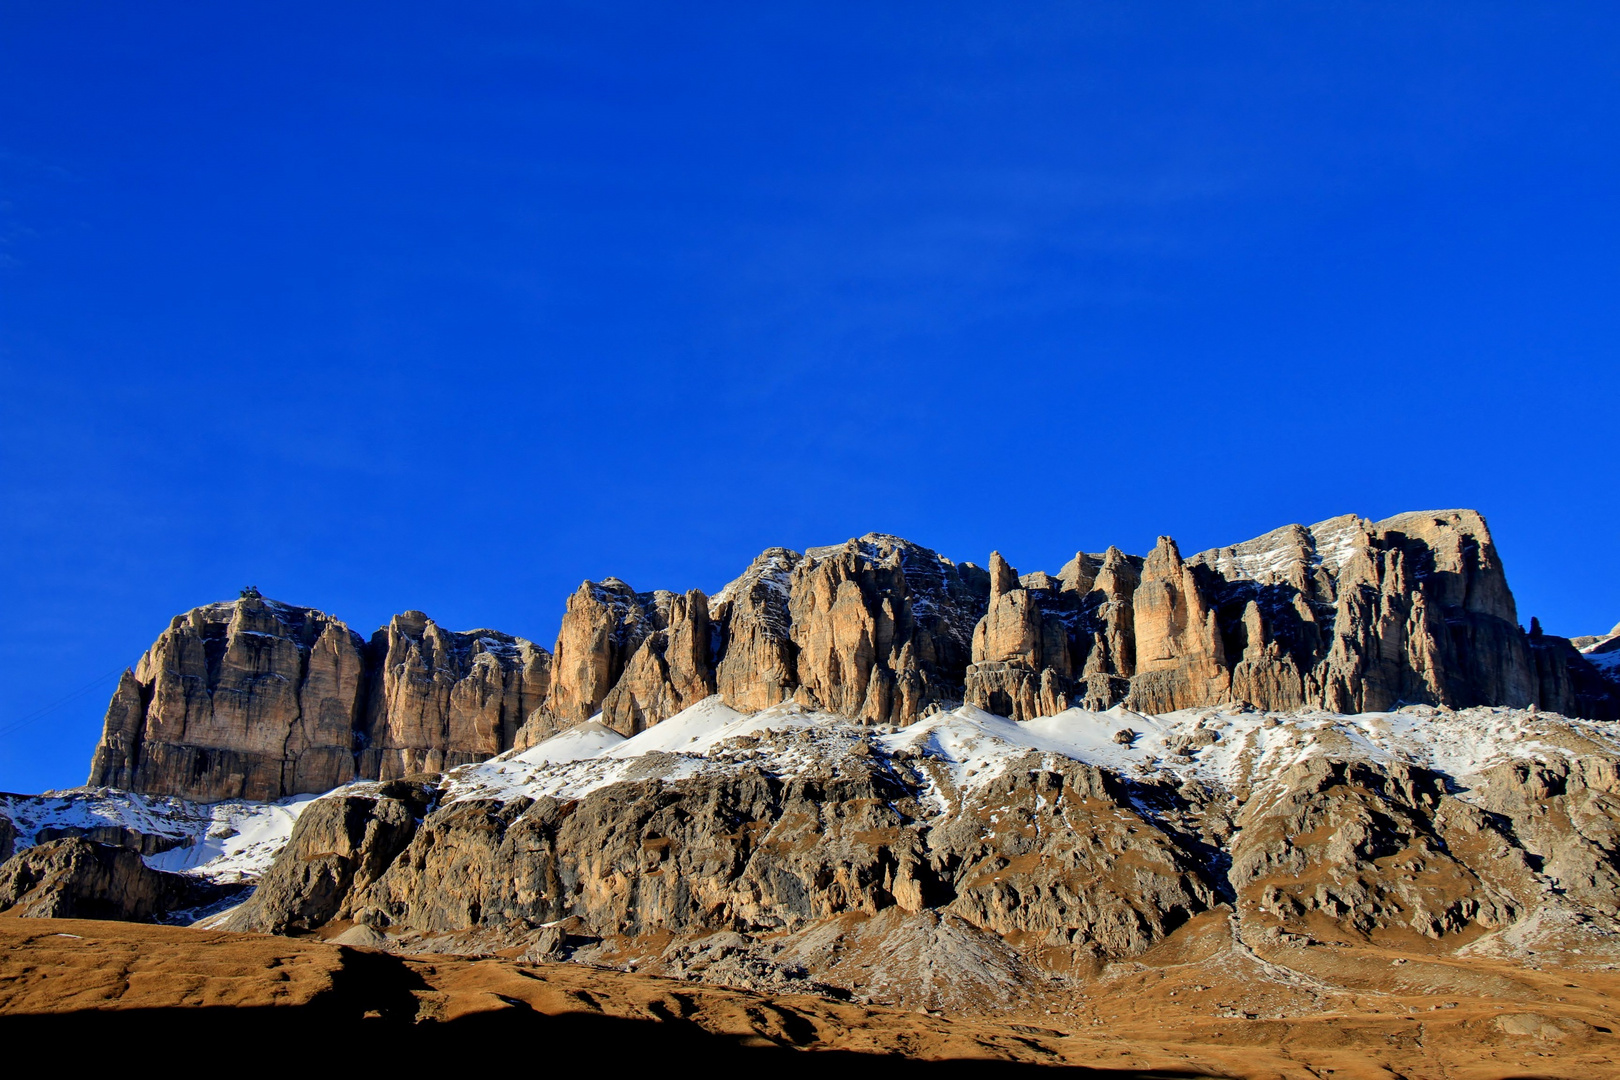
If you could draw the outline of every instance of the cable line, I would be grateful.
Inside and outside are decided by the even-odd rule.
[[[110,677],[122,674],[129,666],[121,665],[60,699],[12,721],[0,726],[0,737],[7,736],[17,731],[57,708],[80,697],[106,682]]]

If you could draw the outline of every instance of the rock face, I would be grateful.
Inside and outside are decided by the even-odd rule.
[[[1134,955],[1215,900],[1193,862],[1132,809],[1128,793],[1096,768],[1034,756],[942,822],[930,823],[919,799],[917,774],[868,755],[848,758],[835,770],[785,779],[745,766],[721,777],[666,783],[654,780],[616,784],[571,802],[548,798],[456,800],[428,815],[405,845],[412,823],[388,800],[327,799],[322,812],[301,818],[291,842],[253,902],[233,916],[230,928],[278,932],[311,928],[328,919],[352,918],[369,926],[433,934],[483,930],[524,931],[569,918],[595,936],[793,931],[843,914],[935,910],[991,934],[1024,936],[1087,957]],[[378,874],[377,854],[398,850],[392,865]],[[1016,823],[995,829],[992,817]]]
[[[1231,680],[1216,614],[1201,592],[1194,569],[1184,563],[1172,538],[1162,536],[1144,564],[1140,581],[1133,598],[1136,666],[1131,692],[1132,708],[1156,714],[1226,700]]]
[[[1501,879],[1502,866],[1491,867],[1492,858],[1517,858],[1516,867],[1525,871],[1524,852],[1513,847],[1490,816],[1447,795],[1439,776],[1419,770],[1316,758],[1292,767],[1255,794],[1237,816],[1238,833],[1232,848],[1231,878],[1245,915],[1288,931],[1306,932],[1318,924],[1335,925],[1365,934],[1392,927],[1435,938],[1476,925],[1492,930],[1508,925],[1523,910],[1512,896],[1534,882],[1515,882],[1516,888],[1498,888],[1457,857],[1459,850],[1491,853],[1477,863],[1490,868],[1486,877]]]
[[[1100,709],[1119,700],[1150,714],[1235,701],[1281,711],[1310,705],[1340,712],[1378,711],[1409,702],[1458,708],[1482,705],[1529,706],[1590,718],[1620,719],[1620,687],[1565,640],[1523,630],[1485,521],[1471,510],[1405,514],[1376,523],[1346,515],[1306,528],[1292,525],[1251,541],[1184,559],[1168,536],[1138,565],[1112,551],[1105,557],[1079,555],[1055,577],[1001,572],[991,608],[975,637],[974,663],[967,677],[969,701],[1018,719],[1058,712],[1069,703]]]
[[[1007,723],[963,708],[904,732],[878,737],[856,719],[821,714],[810,727],[765,730],[695,756],[648,753],[616,782],[580,779],[572,763],[540,776],[552,792],[508,786],[500,796],[451,776],[438,788],[327,797],[310,807],[254,900],[231,917],[230,929],[300,933],[340,919],[370,927],[372,943],[410,949],[522,948],[553,959],[593,948],[665,964],[672,974],[776,985],[836,975],[845,945],[890,953],[920,933],[1015,980],[1096,970],[1100,962],[1136,956],[1227,905],[1234,944],[1247,949],[1303,948],[1313,942],[1372,943],[1443,953],[1498,931],[1586,926],[1594,950],[1620,931],[1620,745],[1605,725],[1576,723],[1537,712],[1478,709],[1453,714],[1417,705],[1403,713],[1364,719],[1351,739],[1345,718],[1194,709],[1137,768],[1099,768],[1052,752],[987,750]],[[1466,746],[1486,767],[1447,775],[1413,764],[1443,745]],[[1423,733],[1424,719],[1448,726],[1436,742]],[[1540,745],[1542,758],[1517,760],[1515,747]]]
[[[76,837],[49,841],[25,850],[0,866],[0,912],[19,917],[108,919],[149,922],[173,911],[196,907],[223,895],[223,889],[195,878],[148,869],[137,852]]]
[[[794,568],[789,588],[790,636],[797,650],[795,698],[801,703],[874,724],[909,723],[934,702],[961,699],[964,671],[971,654],[972,629],[984,613],[988,581],[973,564],[956,565],[936,553],[890,535],[870,534],[837,547],[811,548]]]
[[[410,611],[394,617],[388,627],[374,634],[371,644],[371,685],[357,775],[386,780],[421,772],[433,772],[493,756],[511,746],[516,732],[533,712],[545,703],[551,680],[551,655],[529,641],[486,629],[461,633],[444,630],[421,612]]]
[[[638,592],[616,578],[584,583],[568,600],[554,655],[523,639],[487,630],[448,632],[418,611],[400,614],[365,647],[342,623],[317,611],[252,598],[200,608],[176,619],[114,693],[89,782],[205,801],[233,797],[267,799],[328,789],[351,779],[387,779],[484,759],[594,718],[631,736],[713,694],[749,713],[789,699],[869,724],[905,724],[960,699],[1016,720],[1123,703],[1148,714],[1238,701],[1269,709],[1381,710],[1401,704],[1528,706],[1588,718],[1620,719],[1620,667],[1604,638],[1577,650],[1568,640],[1522,629],[1486,522],[1472,510],[1408,513],[1376,523],[1348,515],[1185,558],[1167,536],[1144,559],[1121,552],[1079,553],[1056,573],[1019,573],[993,553],[989,572],[877,532],[805,553],[770,548],[712,599],[697,590]]]
[[[415,832],[417,818],[431,807],[434,793],[423,785],[402,780],[381,785],[374,793],[320,799],[301,815],[289,841],[249,901],[228,915],[224,928],[243,931],[280,932],[313,929],[333,919],[349,918],[352,914],[349,898],[375,881],[399,855]]]
[[[660,627],[659,593],[637,593],[616,577],[598,583],[586,582],[568,599],[554,655],[552,687],[547,711],[561,727],[585,721],[597,712],[644,640]]]
[[[362,640],[341,622],[321,612],[246,597],[234,603],[209,605],[178,617],[120,683],[109,708],[104,733],[92,763],[89,783],[150,793],[173,794],[200,802],[240,797],[270,801],[291,793],[327,790],[354,778],[354,730],[361,713],[366,674]]]
[[[710,603],[712,624],[718,632],[716,686],[727,706],[751,713],[788,699],[797,685],[797,649],[791,634],[792,616],[789,603],[793,571],[803,556],[784,548],[771,548],[757,557],[743,575],[718,592]]]
[[[644,636],[601,705],[603,724],[623,735],[633,735],[714,694],[717,681],[711,660],[712,638],[708,602],[703,592],[692,590],[683,595],[656,592],[651,622],[656,627]]]
[[[932,863],[943,879],[941,891],[955,897],[944,910],[1000,937],[1038,941],[1042,948],[1062,950],[1079,959],[1137,955],[1217,900],[1217,890],[1201,875],[1196,860],[1148,823],[1132,805],[1129,788],[1102,770],[1062,758],[1032,754],[968,800],[957,814],[929,834]]]

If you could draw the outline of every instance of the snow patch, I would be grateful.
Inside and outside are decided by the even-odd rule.
[[[565,730],[513,756],[511,759],[532,765],[564,764],[597,756],[625,741],[625,737],[594,720]]]
[[[322,795],[307,794],[267,804],[237,799],[202,805],[170,796],[143,795],[109,788],[84,788],[33,796],[0,796],[0,810],[17,825],[17,851],[63,835],[96,835],[115,841],[120,830],[129,838],[151,837],[168,849],[143,858],[154,869],[186,873],[227,884],[260,878],[289,838],[299,813]]]

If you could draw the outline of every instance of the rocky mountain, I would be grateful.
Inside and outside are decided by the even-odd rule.
[[[1520,619],[1484,519],[1467,510],[1368,521],[1348,516],[1185,557],[1167,536],[1144,556],[1080,552],[1055,572],[1019,572],[993,552],[985,570],[881,533],[802,552],[770,548],[719,592],[639,592],[616,578],[584,583],[568,600],[554,651],[496,630],[447,631],[421,612],[403,612],[365,642],[332,616],[250,595],[177,617],[116,690],[87,789],[0,798],[0,909],[13,915],[165,921],[224,931],[326,938],[379,959],[498,954],[520,967],[568,960],[740,990],[938,1011],[1118,1017],[1109,997],[1163,991],[1148,1012],[1213,1006],[1234,1017],[1385,1015],[1418,990],[1437,1011],[1461,984],[1556,1012],[1478,1013],[1451,1033],[1459,1045],[1494,1039],[1574,1040],[1604,1061],[1614,1033],[1606,1012],[1565,1008],[1566,976],[1605,992],[1620,949],[1620,633],[1564,640]],[[1520,977],[1546,963],[1559,975],[1528,990]]]
[[[90,784],[207,802],[233,798],[268,800],[327,790],[356,778],[384,780],[480,761],[594,719],[628,737],[712,695],[749,712],[789,701],[867,724],[905,724],[963,701],[1016,720],[1123,704],[1144,714],[1238,702],[1273,710],[1375,711],[1403,704],[1534,707],[1575,717],[1620,718],[1620,671],[1534,624],[1524,632],[1485,521],[1473,510],[1404,514],[1376,524],[1350,515],[1184,558],[1168,536],[1145,556],[1078,553],[1056,573],[1019,574],[994,552],[987,571],[882,533],[800,553],[773,547],[712,598],[697,590],[640,592],[616,578],[584,583],[568,600],[555,650],[491,630],[448,632],[421,612],[404,612],[367,642],[326,613],[250,596],[179,615],[119,685],[91,769]]]
[[[714,697],[626,741],[613,733],[589,744],[568,730],[527,750],[417,781],[354,785],[309,804],[252,898],[211,926],[283,934],[346,928],[345,939],[404,952],[470,952],[586,960],[738,986],[871,995],[880,969],[883,999],[936,1009],[1005,1004],[1157,949],[1186,925],[1228,911],[1237,943],[1293,965],[1316,945],[1516,956],[1557,945],[1601,963],[1620,961],[1620,736],[1612,725],[1522,710],[1412,706],[1385,713],[1264,712],[1233,705],[1151,716],[1117,706],[1103,713],[1074,709],[1021,724],[965,705],[901,728],[877,727],[791,702],[743,715]]]
[[[363,716],[354,744],[356,776],[385,779],[424,771],[435,772],[460,764],[485,759],[511,746],[519,727],[546,702],[551,683],[551,653],[528,641],[490,630],[446,631],[421,612],[407,611],[373,635],[368,652],[368,677]],[[313,789],[288,784],[280,794],[289,795]]]

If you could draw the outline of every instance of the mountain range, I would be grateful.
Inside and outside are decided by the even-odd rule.
[[[554,650],[496,630],[449,631],[421,612],[405,611],[366,641],[333,615],[251,596],[178,615],[117,687],[88,783],[207,802],[229,798],[264,800],[327,790],[355,779],[386,780],[483,760],[591,719],[629,737],[716,693],[730,708],[752,712],[789,699],[863,724],[904,724],[964,702],[1016,720],[1119,705],[1145,714],[1235,703],[1282,712],[1311,706],[1348,714],[1408,705],[1533,707],[1583,719],[1620,719],[1620,690],[1568,640],[1523,627],[1485,519],[1471,510],[1403,514],[1377,523],[1349,515],[1185,557],[1166,536],[1145,556],[1079,552],[1056,572],[1019,573],[993,552],[985,569],[881,533],[801,553],[773,547],[712,597],[697,590],[639,592],[616,578],[584,583],[569,597]]]
[[[994,552],[982,568],[881,533],[803,552],[770,548],[713,597],[586,581],[568,599],[554,649],[494,630],[448,631],[420,612],[404,612],[366,641],[333,616],[248,593],[176,616],[114,693],[85,788],[0,799],[0,910],[12,915],[161,921],[241,933],[310,936],[393,956],[500,956],[520,965],[568,961],[771,995],[796,994],[957,1014],[1058,1012],[1144,971],[1180,971],[1177,993],[1250,1012],[1325,1009],[1354,995],[1402,993],[1389,965],[1415,964],[1430,993],[1501,993],[1500,965],[1530,971],[1551,955],[1573,979],[1620,968],[1620,629],[1570,640],[1522,626],[1494,542],[1475,511],[1408,513],[1376,523],[1349,515],[1185,557],[1167,536],[1145,555],[1079,552],[1055,572],[1019,572]],[[1512,1023],[1607,1054],[1608,1013],[1587,1009]],[[1452,1034],[1474,1046],[1482,1029],[1472,1020]],[[1518,1037],[1487,1015],[1488,1038]]]

